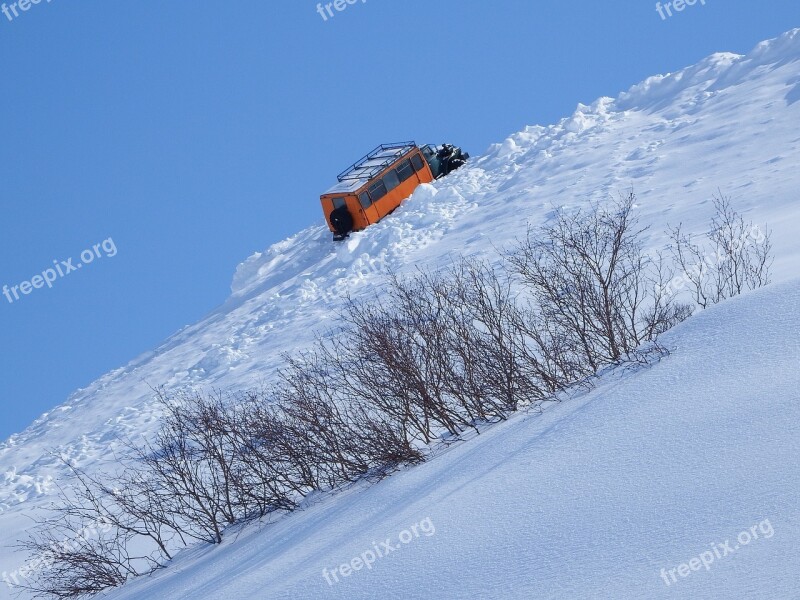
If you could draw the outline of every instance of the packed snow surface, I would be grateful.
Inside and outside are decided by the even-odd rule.
[[[800,29],[759,45],[749,55],[716,54],[681,72],[650,78],[614,99],[602,98],[553,126],[528,126],[441,182],[423,186],[390,218],[336,245],[322,222],[246,260],[236,271],[229,300],[200,323],[180,331],[160,347],[98,380],[0,446],[0,530],[7,542],[21,537],[33,513],[45,511],[55,492],[54,481],[66,476],[52,449],[90,471],[107,468],[120,439],[149,434],[158,424],[159,413],[149,386],[243,389],[270,381],[283,353],[306,346],[316,333],[336,325],[336,313],[346,294],[365,297],[378,291],[387,271],[437,265],[463,253],[491,256],[562,207],[572,209],[634,190],[638,197],[637,214],[650,228],[647,241],[652,250],[664,249],[666,224],[684,223],[689,231],[704,232],[712,212],[711,197],[720,189],[747,218],[774,229],[775,285],[701,313],[666,336],[672,354],[650,369],[606,373],[595,391],[549,406],[542,415],[522,415],[446,452],[429,462],[370,487],[359,486],[320,500],[279,522],[246,529],[219,548],[197,548],[182,553],[170,569],[109,595],[114,598],[474,598],[797,598],[795,549],[798,545],[798,331],[797,302],[800,273],[800,185]],[[331,585],[322,575],[388,539],[401,548]],[[683,577],[677,566],[735,544],[742,530],[757,538]],[[27,558],[7,548],[0,550],[0,573],[18,570]],[[397,541],[408,532],[414,537],[406,545]],[[0,600],[12,597],[0,584]]]
[[[787,599],[800,597],[796,573],[800,520],[800,375],[800,280],[738,298],[701,314],[672,331],[664,340],[672,354],[648,370],[609,372],[594,391],[547,407],[542,414],[525,414],[458,445],[424,465],[402,472],[374,486],[348,490],[258,531],[254,530],[223,547],[185,553],[168,572],[138,581],[110,597],[115,600],[166,599],[431,599],[717,599],[742,598]],[[336,580],[330,572],[369,551],[376,555],[373,563]],[[682,578],[674,569],[709,550],[714,561]],[[395,549],[379,559],[374,546],[386,541]],[[736,539],[743,530],[754,537],[745,544]]]

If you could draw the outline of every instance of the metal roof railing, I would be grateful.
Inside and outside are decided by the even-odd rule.
[[[396,143],[382,144],[351,165],[337,176],[339,182],[358,180],[370,179],[383,170],[417,144],[413,141]],[[392,149],[396,151],[389,154],[384,154]],[[374,160],[385,159],[380,162],[372,163]]]

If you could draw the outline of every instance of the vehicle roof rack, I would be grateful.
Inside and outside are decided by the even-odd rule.
[[[379,173],[398,158],[409,151],[417,145],[413,140],[404,142],[385,144],[380,145],[340,173],[337,177],[339,182],[370,179]]]

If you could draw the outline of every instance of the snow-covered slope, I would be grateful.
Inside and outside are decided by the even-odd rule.
[[[608,374],[593,392],[547,408],[543,414],[520,415],[426,463],[366,489],[351,489],[259,531],[254,529],[220,548],[205,548],[182,555],[170,569],[109,595],[112,600],[312,599],[373,600],[377,598],[465,600],[731,599],[789,600],[800,597],[796,571],[800,523],[800,375],[800,280],[734,299],[687,321],[664,337],[673,354],[648,370]],[[675,569],[704,553],[707,565],[683,578]],[[346,576],[332,570],[361,556],[372,564]],[[386,541],[396,549],[379,559],[374,547]]]
[[[526,222],[545,222],[556,206],[574,206],[634,189],[638,196],[640,218],[651,225],[649,246],[663,248],[665,224],[683,221],[690,230],[702,231],[710,215],[710,199],[719,187],[748,218],[773,226],[777,281],[800,277],[800,204],[795,200],[800,176],[800,29],[759,45],[746,57],[718,53],[679,73],[650,78],[615,99],[603,98],[550,127],[528,126],[441,183],[423,187],[389,219],[335,246],[323,225],[312,227],[248,259],[235,273],[231,298],[203,321],[176,334],[162,346],[72,395],[67,402],[0,446],[0,530],[5,540],[17,539],[28,522],[24,516],[47,505],[55,478],[65,475],[49,452],[54,447],[89,470],[103,466],[122,437],[148,433],[157,425],[158,414],[148,385],[247,388],[269,380],[283,352],[308,344],[314,332],[331,325],[345,294],[373,293],[388,266],[401,271],[416,264],[436,264],[454,253],[489,253],[525,232]],[[680,493],[698,491],[696,504],[666,491],[654,505],[655,488],[645,487],[642,498],[597,494],[597,486],[628,484],[600,477],[596,469],[578,469],[582,457],[564,449],[560,465],[538,449],[560,444],[557,431],[575,426],[569,445],[613,451],[612,440],[625,442],[618,460],[634,461],[635,452],[625,456],[628,411],[638,405],[630,395],[588,413],[566,404],[536,422],[495,429],[487,438],[508,437],[508,445],[497,440],[495,459],[473,462],[484,451],[463,447],[464,477],[449,476],[439,461],[381,486],[393,490],[408,503],[464,486],[462,500],[490,495],[506,516],[492,535],[499,541],[516,530],[549,542],[530,555],[516,549],[486,552],[494,569],[503,556],[527,556],[530,580],[546,587],[554,597],[570,597],[571,585],[589,585],[572,553],[585,548],[602,557],[610,545],[582,533],[588,523],[602,522],[599,515],[613,504],[629,530],[601,530],[615,543],[630,539],[630,552],[608,554],[629,565],[642,556],[637,545],[649,526],[669,527],[670,542],[645,555],[654,563],[689,559],[696,551],[685,540],[693,522],[702,541],[697,552],[726,532],[754,524],[756,517],[725,508],[734,501],[721,494],[713,503],[696,488],[706,482],[705,471],[690,468],[674,483]],[[334,519],[327,534],[354,535],[353,514],[331,507],[316,507],[320,520],[287,521],[253,541],[257,553],[231,549],[255,587],[280,579],[285,587],[273,590],[312,590],[319,582],[303,580],[305,570],[349,560],[315,533],[322,519]],[[458,529],[457,537],[438,534],[409,545],[403,553],[419,556],[419,585],[411,572],[404,583],[419,592],[439,580],[431,574],[438,564],[443,582],[480,581],[475,573],[457,573],[460,563],[447,541],[460,540],[474,570],[480,547],[491,528],[490,512],[483,504],[480,512],[467,510],[442,524]],[[682,391],[636,383],[664,372],[655,370],[619,385],[665,394],[674,404],[674,418],[691,430],[696,452],[726,433],[689,408],[717,401],[706,393],[701,364],[693,386],[673,369],[669,381],[689,387]],[[753,310],[769,314],[768,302],[789,303],[792,288],[783,288],[783,295],[761,294],[749,310],[743,302],[716,311],[685,328],[676,354],[667,362],[688,361],[681,345],[706,336],[696,328],[739,306],[730,336]],[[526,483],[531,504],[522,509],[524,495],[509,494],[522,475],[502,450],[512,448],[515,434],[531,441],[519,444],[519,460],[538,467],[530,477],[549,478],[558,489]],[[639,580],[633,571],[609,570],[594,555],[594,579],[610,593],[582,597],[614,597]],[[766,419],[788,410],[790,395],[733,405],[730,414],[746,420],[753,410]],[[409,515],[383,503],[362,519],[391,535]],[[741,458],[723,445],[718,456],[730,458],[717,481],[723,489],[742,473],[732,468]],[[679,428],[664,426],[672,437],[653,437],[665,457],[680,449]],[[502,458],[511,462],[510,471],[500,471],[485,492],[479,476]],[[401,562],[388,559],[383,586],[402,585]],[[0,571],[15,571],[25,558],[0,549]],[[646,405],[636,416],[645,431],[655,432],[655,406]],[[777,419],[772,441],[788,442],[791,414]],[[791,519],[764,547],[784,549],[783,534],[793,541]],[[675,510],[732,518],[718,526]],[[259,547],[295,549],[282,558],[263,555]],[[306,543],[313,559],[296,551],[298,541],[314,538],[318,544]],[[248,567],[250,560],[270,562],[268,572]],[[366,588],[350,588],[351,597],[370,597]],[[425,476],[440,472],[442,492]],[[565,513],[548,511],[540,502],[555,502]],[[754,362],[748,382],[756,382],[761,363]],[[694,357],[711,352],[696,340]],[[776,522],[787,507],[775,500]],[[550,419],[557,430],[536,433]],[[756,493],[747,481],[739,483],[751,498]],[[578,478],[573,489],[562,486],[569,476]],[[356,547],[375,530],[352,539]],[[767,381],[776,384],[789,380],[781,374]],[[378,578],[377,569],[356,579]],[[0,585],[0,600],[8,597],[8,589]],[[592,451],[587,465],[602,458]],[[763,495],[779,498],[768,485]],[[416,520],[429,516],[421,507]],[[504,501],[519,510],[506,512]],[[300,532],[289,534],[294,521]],[[633,469],[645,470],[645,459]],[[366,494],[386,494],[376,488]]]

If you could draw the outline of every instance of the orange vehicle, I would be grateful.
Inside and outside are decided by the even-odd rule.
[[[414,141],[381,145],[339,174],[337,184],[321,196],[321,203],[329,228],[334,234],[334,240],[344,240],[351,232],[362,230],[394,211],[422,183],[428,183],[451,172],[465,163],[469,156],[456,147],[450,145],[418,147]]]

